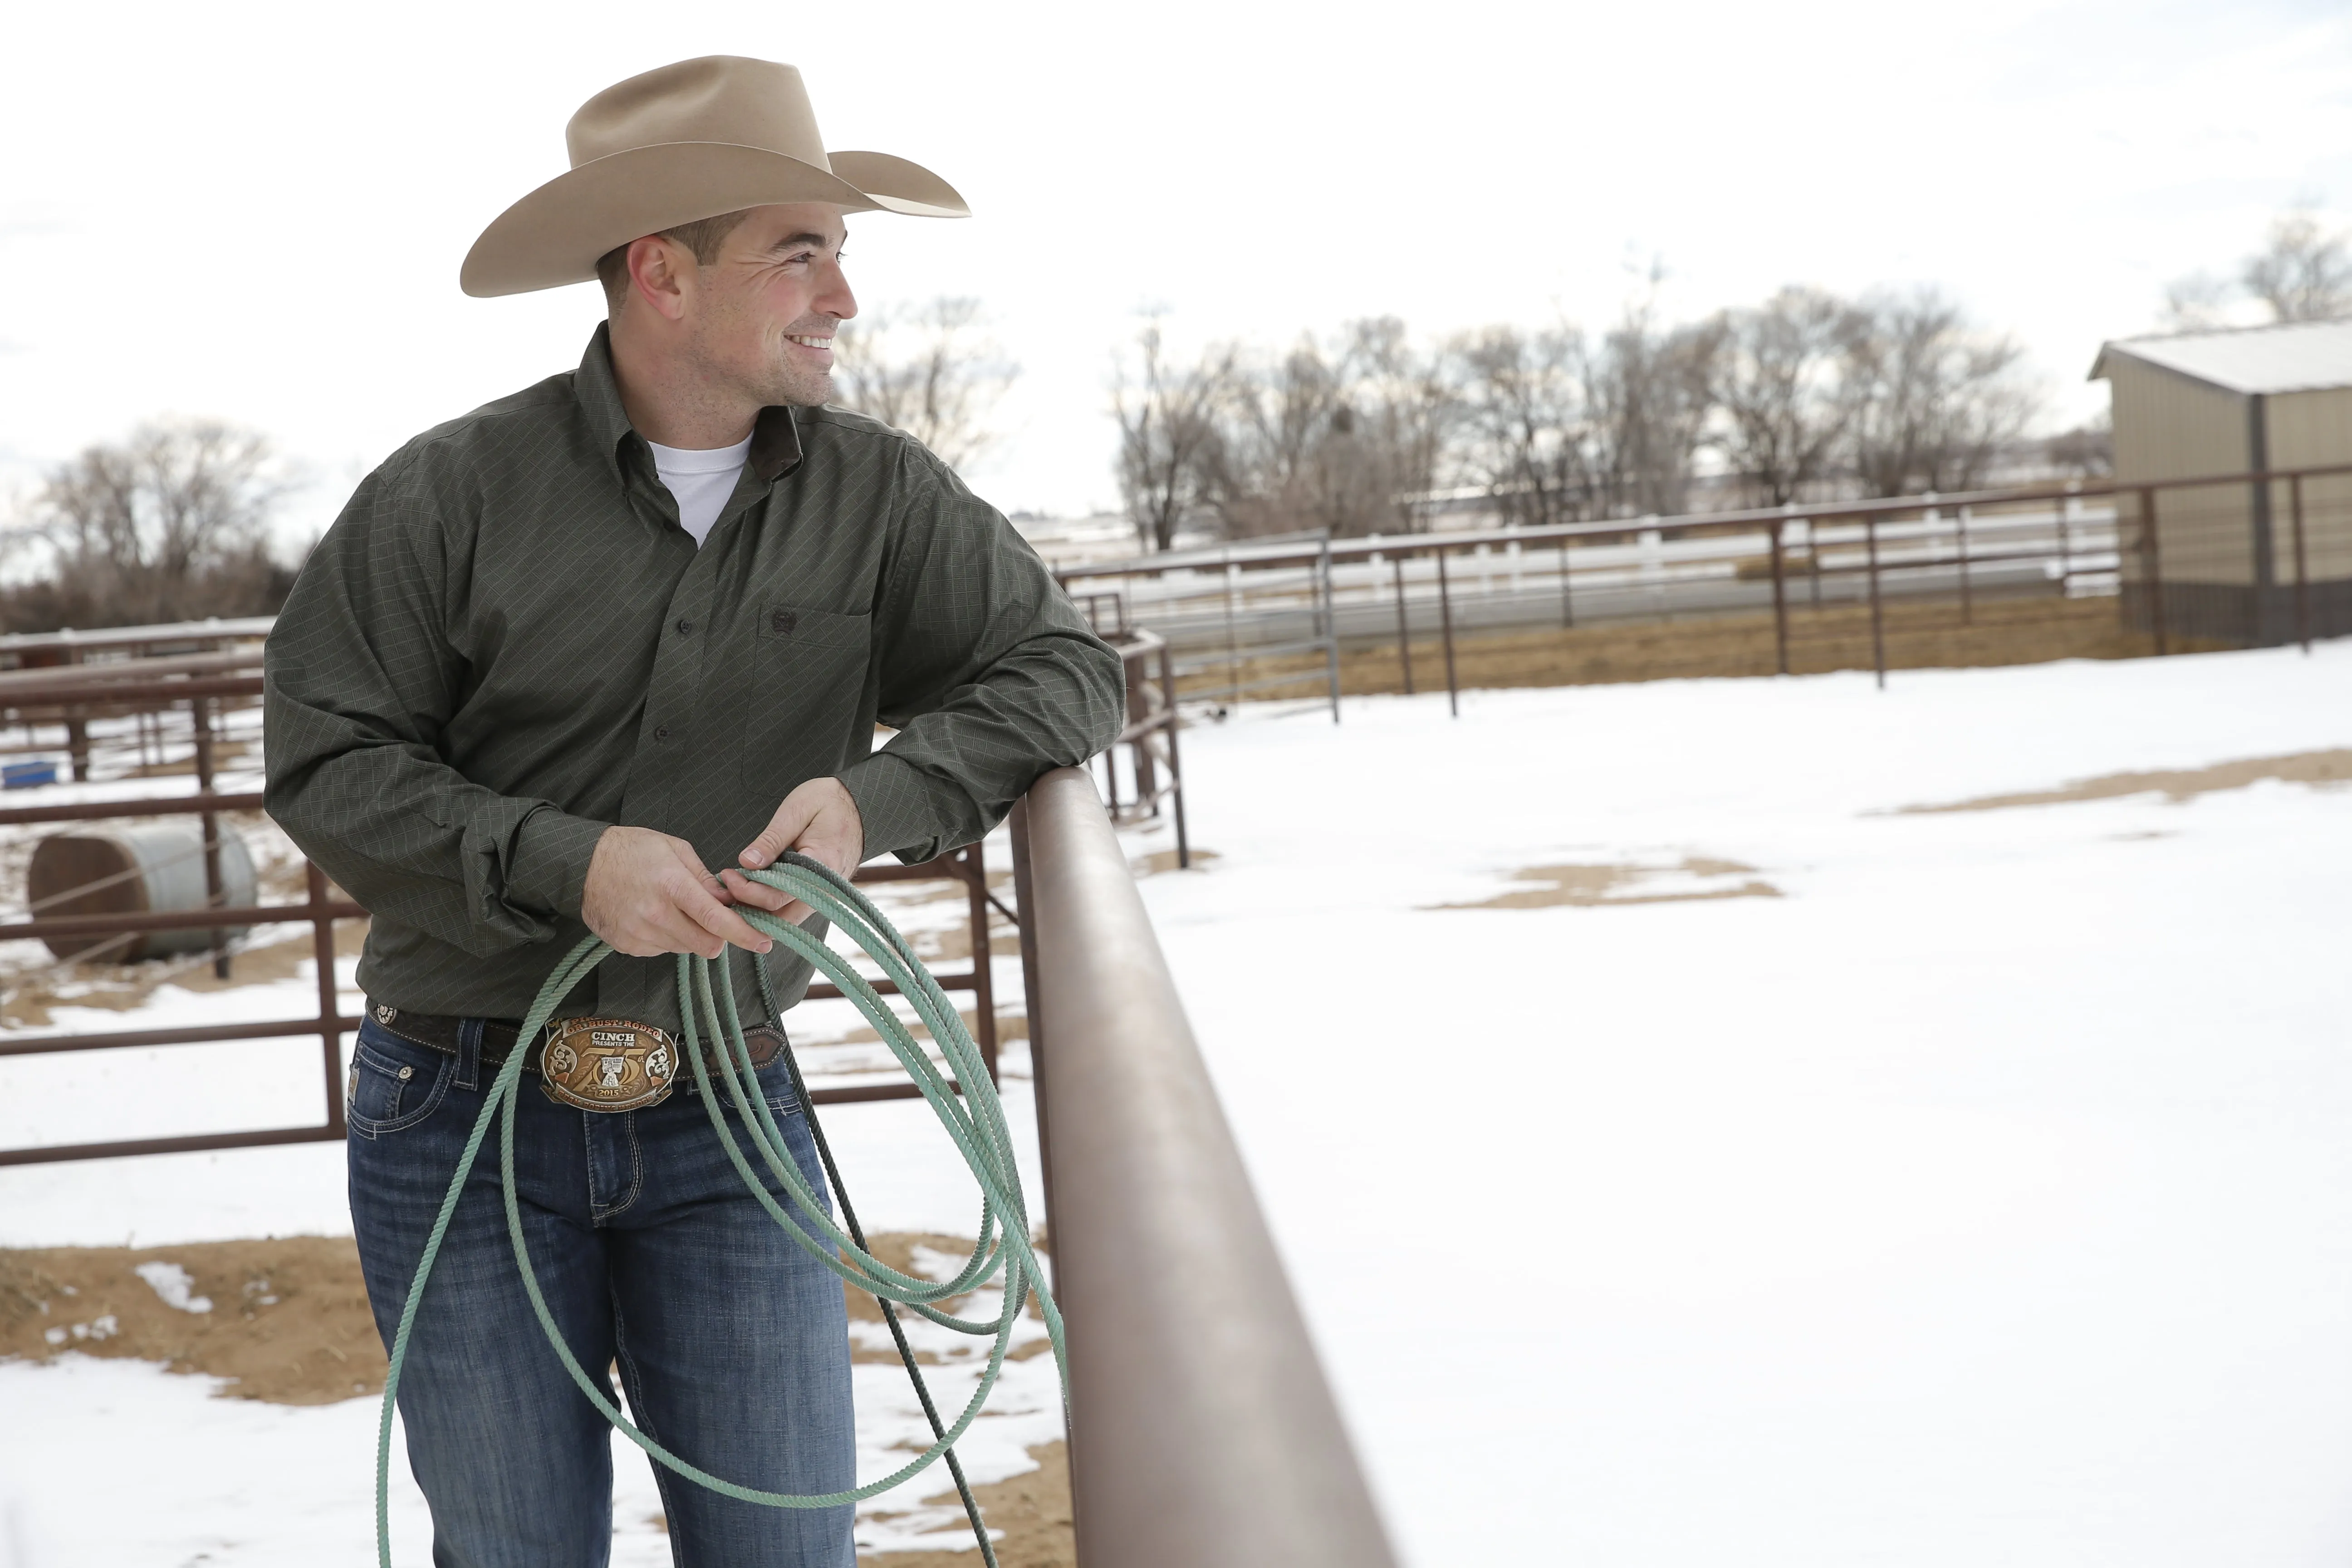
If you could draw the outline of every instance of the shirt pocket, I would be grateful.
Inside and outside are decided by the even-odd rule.
[[[809,778],[832,774],[870,748],[855,733],[869,675],[872,616],[772,601],[761,607],[755,629],[751,700],[741,721],[739,753],[742,783],[772,808],[792,788]]]

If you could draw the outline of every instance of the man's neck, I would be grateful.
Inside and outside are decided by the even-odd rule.
[[[707,450],[730,447],[749,437],[761,409],[737,395],[730,396],[677,360],[616,330],[609,337],[615,384],[633,429],[655,445],[688,450]]]

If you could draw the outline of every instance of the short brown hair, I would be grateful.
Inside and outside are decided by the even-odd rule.
[[[659,231],[660,236],[689,248],[700,267],[715,264],[726,237],[749,216],[749,209],[740,209]],[[617,312],[627,294],[626,254],[633,240],[606,252],[596,263],[596,273],[607,297],[609,314]]]

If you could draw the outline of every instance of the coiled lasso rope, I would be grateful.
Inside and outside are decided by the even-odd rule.
[[[950,1329],[994,1340],[979,1388],[950,1426],[921,1455],[891,1474],[848,1490],[808,1496],[772,1492],[729,1481],[678,1458],[632,1424],[571,1352],[541,1291],[525,1241],[513,1164],[517,1092],[528,1049],[578,982],[614,950],[593,935],[571,951],[543,984],[477,1118],[418,1263],[392,1346],[380,1420],[375,1485],[379,1568],[391,1568],[388,1503],[391,1433],[397,1390],[419,1304],[466,1184],[496,1112],[508,1228],[523,1284],[549,1343],[583,1393],[611,1424],[658,1463],[698,1484],[739,1500],[776,1508],[823,1509],[860,1501],[898,1486],[949,1452],[985,1405],[1003,1365],[1015,1325],[1030,1293],[1036,1295],[1067,1399],[1063,1322],[1031,1247],[1026,1206],[1001,1103],[959,1013],[889,920],[845,879],[816,861],[788,851],[773,867],[747,875],[808,905],[838,927],[894,981],[946,1058],[954,1082],[941,1073],[875,987],[824,942],[765,911],[740,905],[737,911],[754,928],[807,958],[851,998],[897,1057],[961,1152],[982,1192],[980,1234],[970,1258],[953,1279],[941,1283],[893,1270],[833,1222],[799,1169],[759,1089],[730,984],[712,983],[713,960],[677,954],[677,975],[686,1052],[714,1131],[747,1188],[798,1246],[849,1284]],[[770,1194],[728,1124],[701,1048],[706,1031],[720,1047],[719,1071],[754,1150],[784,1187],[803,1217],[795,1219]],[[1003,1272],[1003,1308],[993,1323],[960,1319],[935,1305],[983,1285]]]

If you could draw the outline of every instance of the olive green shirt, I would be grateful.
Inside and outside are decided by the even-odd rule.
[[[582,889],[595,841],[609,824],[638,825],[686,838],[713,870],[730,865],[796,784],[838,775],[863,815],[866,854],[920,860],[984,836],[1039,773],[1105,750],[1123,722],[1123,672],[1024,540],[921,444],[872,419],[834,408],[766,408],[737,488],[698,551],[623,408],[602,326],[578,367],[417,437],[368,477],[308,559],[266,648],[267,810],[373,917],[358,978],[373,1001],[422,1012],[519,1019],[558,958],[583,935]],[[570,1004],[677,1028],[674,959],[608,958]],[[765,961],[784,1005],[806,989],[809,966],[780,947]],[[732,967],[746,1017],[763,1016],[749,962]],[[877,721],[899,731],[876,752]]]

